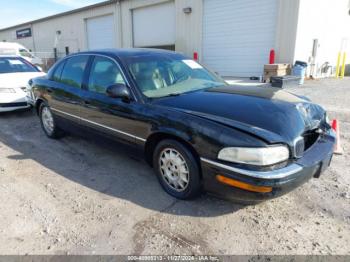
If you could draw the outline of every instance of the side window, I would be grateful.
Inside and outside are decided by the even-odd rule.
[[[19,49],[19,52],[21,56],[26,57],[33,58],[33,56],[25,49]]]
[[[62,73],[65,63],[66,62],[61,62],[57,67],[54,72],[52,76],[52,79],[51,80],[58,82],[62,79],[61,78]]]
[[[126,84],[122,76],[120,69],[116,63],[108,58],[96,56],[92,64],[88,87],[89,91],[105,94],[108,87],[114,84]]]
[[[80,56],[75,56],[67,60],[62,73],[60,82],[75,87],[80,88],[82,84],[84,73],[89,57],[89,56],[82,55]]]

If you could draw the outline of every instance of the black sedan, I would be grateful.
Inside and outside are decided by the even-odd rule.
[[[335,137],[327,120],[327,114],[322,108],[306,99],[275,88],[241,87],[230,86],[217,76],[195,61],[173,52],[143,49],[125,49],[84,52],[68,56],[55,64],[46,77],[37,78],[30,82],[37,111],[46,135],[51,138],[61,138],[65,131],[78,128],[142,148],[148,163],[154,168],[160,183],[166,192],[179,199],[189,199],[198,196],[203,190],[234,200],[254,202],[279,196],[297,187],[313,177],[318,177],[329,166],[333,153]]]

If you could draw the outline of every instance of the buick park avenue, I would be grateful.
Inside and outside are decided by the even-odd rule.
[[[180,54],[168,51],[141,49],[113,49],[78,53],[66,57],[55,64],[46,76],[30,80],[30,88],[43,129],[49,138],[61,138],[67,130],[74,128],[103,136],[138,147],[144,151],[146,161],[153,167],[161,186],[169,194],[178,199],[193,199],[202,192],[210,192],[222,197],[244,202],[257,202],[283,195],[313,178],[318,178],[331,163],[335,141],[335,136],[327,120],[327,114],[323,108],[303,97],[299,97],[280,89],[265,87],[246,87],[230,86],[219,77],[198,63]]]

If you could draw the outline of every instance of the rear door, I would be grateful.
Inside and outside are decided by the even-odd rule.
[[[128,86],[127,81],[117,61],[108,57],[102,56],[95,56],[91,62],[89,77],[87,78],[87,82],[83,91],[83,106],[81,110],[81,116],[82,124],[94,130],[105,134],[115,139],[130,143],[135,143],[136,142],[143,143],[144,139],[137,134],[140,133],[141,122],[137,120],[138,113],[142,105],[135,101],[126,102],[121,99],[109,97],[106,93],[107,88],[114,84],[123,84]]]
[[[50,106],[54,114],[58,115],[64,119],[73,120],[71,121],[79,122],[80,113],[80,109],[82,105],[83,101],[81,97],[82,95],[82,86],[85,73],[90,56],[86,55],[78,55],[67,59],[60,64],[55,71],[51,80],[51,85],[49,89],[48,87],[48,92],[51,93]]]

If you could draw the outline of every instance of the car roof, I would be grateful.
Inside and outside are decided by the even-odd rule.
[[[13,58],[24,59],[20,56],[16,55],[9,55],[3,54],[1,55],[0,53],[0,58]]]
[[[173,56],[173,55],[180,56],[178,55],[183,56],[182,55],[173,51],[164,50],[160,49],[142,48],[124,48],[120,49],[103,49],[87,51],[74,54],[72,55],[85,54],[92,54],[90,55],[97,54],[111,56],[116,56],[121,58],[133,56],[155,55],[166,55]]]

